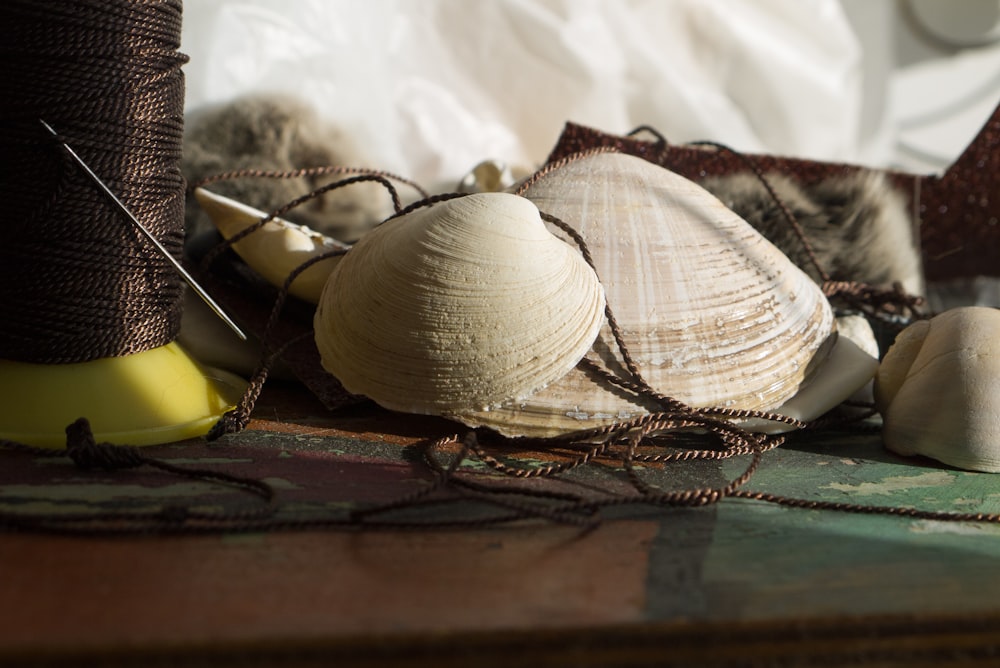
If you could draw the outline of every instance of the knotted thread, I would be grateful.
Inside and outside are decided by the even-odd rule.
[[[37,363],[69,363],[141,352],[173,341],[179,329],[183,284],[172,268],[107,202],[91,182],[63,154],[39,124],[40,117],[54,127],[122,201],[177,258],[183,246],[184,181],[179,166],[182,145],[184,86],[181,68],[187,57],[179,53],[182,0],[82,0],[71,2],[12,0],[0,4],[0,163],[0,191],[5,210],[0,222],[0,311],[4,313],[0,336],[0,358]]]
[[[106,443],[98,444],[93,434],[88,419],[80,418],[66,427],[66,455],[81,469],[86,470],[98,468],[109,471],[121,469],[136,468],[143,465],[147,461],[137,448],[129,446],[116,446]]]

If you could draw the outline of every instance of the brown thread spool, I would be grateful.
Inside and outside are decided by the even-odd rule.
[[[19,421],[26,412],[48,410],[64,426],[81,415],[61,414],[51,400],[36,399],[47,406],[17,405],[28,400],[2,387],[17,372],[46,394],[52,385],[78,380],[70,367],[151,352],[172,344],[179,330],[184,285],[172,265],[144,240],[46,134],[38,120],[44,118],[67,139],[82,158],[174,257],[179,258],[183,247],[184,181],[180,171],[184,101],[183,56],[180,52],[182,0],[81,0],[70,3],[13,0],[0,4],[0,62],[6,74],[0,81],[0,187],[5,211],[0,220],[0,311],[5,321],[0,329],[0,360],[6,360],[0,377],[0,437],[26,438]],[[163,432],[157,437],[140,436],[138,441],[157,442],[193,435],[190,430],[165,430],[162,421],[187,424],[191,415],[173,410],[148,417]],[[115,382],[106,377],[77,392],[94,397],[80,405],[99,412],[120,399],[115,393],[101,394]],[[191,391],[188,368],[181,385],[168,391],[172,398]],[[126,422],[128,427],[110,432],[133,434],[147,425]],[[119,407],[123,418],[144,408]],[[211,398],[209,414],[226,408]],[[92,419],[97,436],[102,435],[100,419]],[[125,397],[142,393],[121,387]]]
[[[180,67],[187,59],[179,53],[181,6],[180,0],[155,2],[95,1],[64,3],[17,0],[0,5],[0,53],[5,73],[0,94],[3,122],[0,156],[3,163],[4,215],[0,256],[0,306],[6,317],[0,332],[0,358],[41,363],[65,363],[134,353],[168,343],[177,335],[183,286],[164,260],[156,257],[40,129],[37,119],[44,118],[71,140],[83,158],[170,250],[179,256],[183,242],[183,179],[180,172],[184,87]]]

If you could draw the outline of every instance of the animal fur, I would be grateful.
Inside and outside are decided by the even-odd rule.
[[[832,279],[862,282],[888,288],[898,281],[908,293],[924,295],[924,283],[918,246],[904,199],[891,185],[883,174],[873,171],[857,171],[842,176],[832,177],[808,187],[800,186],[787,176],[777,173],[766,174],[767,181],[801,226],[821,266]],[[730,176],[706,178],[700,184],[757,229],[817,282],[821,280],[803,246],[777,204],[758,178],[752,173],[741,173]]]
[[[320,166],[364,167],[364,159],[350,137],[339,128],[323,121],[309,105],[286,95],[252,95],[187,115],[183,149],[182,170],[189,183],[208,176],[239,169],[286,170]],[[345,241],[352,241],[387,215],[390,201],[384,189],[376,183],[362,182],[333,190],[298,207],[287,215],[289,219]],[[211,183],[209,189],[264,211],[272,210],[327,183],[345,178],[336,176],[290,179],[248,177]],[[186,207],[186,230],[189,238],[212,225],[191,196]]]

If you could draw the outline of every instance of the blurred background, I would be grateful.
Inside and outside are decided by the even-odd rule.
[[[656,127],[674,143],[711,138],[742,150],[901,168],[922,173],[942,171],[968,143],[1000,100],[1000,0],[545,0],[364,0],[203,0],[185,3],[183,51],[192,58],[186,69],[188,112],[256,91],[302,97],[355,139],[369,164],[410,176],[431,188],[449,188],[477,162],[490,157],[529,169],[545,159],[566,120],[621,134],[642,123]]]

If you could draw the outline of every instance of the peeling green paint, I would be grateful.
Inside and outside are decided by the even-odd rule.
[[[910,525],[909,532],[916,534],[946,534],[964,536],[1000,536],[1000,525],[968,522],[955,522],[932,520],[917,520]]]
[[[551,462],[535,458],[523,457],[518,457],[512,461],[510,465],[525,469],[538,469],[549,466],[553,463]],[[467,458],[462,460],[461,467],[470,470],[486,472],[495,470],[492,466],[476,458]]]
[[[908,491],[915,488],[936,487],[948,485],[955,481],[956,476],[943,471],[934,471],[913,475],[890,476],[878,481],[866,481],[855,485],[837,482],[833,482],[823,486],[822,489],[831,489],[857,496],[873,496],[878,495],[889,496],[897,492]]]

